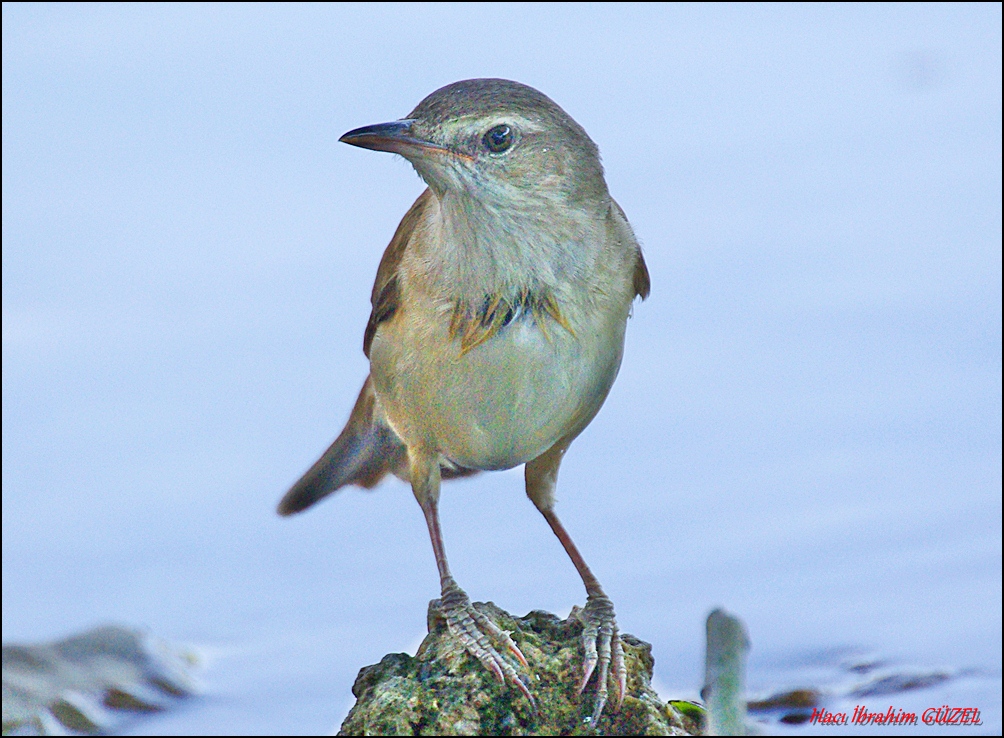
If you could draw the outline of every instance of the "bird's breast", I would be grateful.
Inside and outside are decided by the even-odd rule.
[[[616,375],[622,355],[625,325],[630,299],[588,308],[562,303],[548,294],[526,292],[505,298],[448,302],[432,299],[412,299],[395,319],[379,326],[371,348],[371,370],[376,391],[390,424],[406,444],[437,452],[461,466],[479,469],[506,469],[536,458],[561,438],[579,433],[598,411]]]

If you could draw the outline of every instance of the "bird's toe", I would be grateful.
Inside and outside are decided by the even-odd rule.
[[[508,682],[514,686],[535,706],[535,701],[516,668],[500,651],[507,652],[525,668],[529,668],[526,659],[508,632],[501,629],[488,616],[472,603],[466,593],[452,581],[444,587],[443,595],[438,604],[438,608],[452,636],[475,658],[502,683]]]
[[[615,707],[619,709],[626,692],[626,669],[622,645],[611,600],[603,594],[590,594],[587,599],[586,606],[576,613],[583,624],[582,642],[584,651],[583,674],[578,690],[581,695],[595,671],[597,678],[596,693],[591,721],[595,723],[600,717],[607,702],[608,694],[608,678],[613,677],[615,692]]]

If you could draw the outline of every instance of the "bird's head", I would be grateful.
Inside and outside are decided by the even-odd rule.
[[[489,207],[523,205],[531,208],[542,200],[565,207],[601,206],[608,197],[597,147],[580,125],[548,97],[528,86],[503,79],[473,79],[450,84],[430,94],[405,119],[354,129],[339,139],[355,146],[400,154],[411,162],[419,174],[439,197],[450,194],[471,196]]]

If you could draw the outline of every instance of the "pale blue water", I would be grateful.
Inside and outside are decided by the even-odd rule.
[[[3,5],[3,641],[47,640],[109,620],[148,627],[159,636],[205,649],[204,695],[163,716],[131,724],[137,732],[318,732],[336,727],[352,703],[350,687],[359,667],[418,644],[438,581],[422,517],[407,487],[390,481],[371,493],[351,489],[292,521],[274,517],[276,500],[339,431],[367,370],[360,346],[375,266],[398,221],[423,186],[404,161],[336,143],[346,129],[403,116],[432,89],[467,76],[503,76],[536,86],[564,106],[600,145],[611,189],[642,239],[653,282],[652,298],[635,308],[621,374],[603,410],[566,456],[559,487],[559,513],[615,603],[622,628],[654,644],[657,683],[665,696],[695,697],[703,675],[703,617],[718,605],[744,617],[753,641],[749,686],[758,694],[808,685],[845,695],[870,678],[846,669],[875,660],[889,673],[949,674],[937,687],[859,700],[874,710],[950,705],[982,708],[985,734],[1001,730],[1001,6],[703,7],[431,7],[33,6]],[[563,613],[584,597],[573,568],[523,492],[518,469],[451,484],[442,495],[443,525],[454,574],[471,595],[519,613],[539,608]]]

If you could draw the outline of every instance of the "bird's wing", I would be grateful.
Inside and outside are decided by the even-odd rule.
[[[408,470],[406,446],[386,423],[379,410],[371,378],[367,377],[344,429],[326,451],[283,497],[278,509],[280,515],[289,515],[305,509],[345,485],[354,484],[367,488],[374,487],[388,472],[407,479]],[[363,351],[368,356],[377,325],[392,318],[399,306],[398,266],[430,197],[427,189],[406,213],[381,259],[371,297],[372,309],[364,335]]]
[[[407,447],[386,422],[379,407],[371,379],[367,377],[344,429],[327,450],[293,486],[281,500],[277,511],[282,515],[289,515],[303,510],[344,486],[353,484],[366,488],[372,488],[389,472],[407,481],[408,475]],[[398,267],[431,196],[427,189],[406,213],[380,262],[371,298],[372,310],[364,335],[364,352],[368,358],[373,337],[379,324],[390,319],[399,307]],[[455,465],[444,460],[440,471],[444,479],[466,476],[477,471]]]
[[[623,210],[616,201],[611,198],[611,202],[613,206],[613,216],[618,221],[618,225],[629,233],[636,249],[636,260],[633,273],[633,286],[635,294],[644,300],[648,297],[651,287],[650,276],[637,239]]]
[[[640,248],[639,248],[633,274],[633,285],[636,296],[640,296],[643,300],[647,298],[650,292],[651,285],[649,273]]]
[[[432,196],[428,187],[417,199],[403,218],[382,257],[378,269],[371,296],[372,310],[365,330],[363,346],[364,354],[369,357],[371,344],[377,328],[379,324],[390,319],[398,309],[400,297],[400,287],[398,279],[398,268],[416,227],[421,221],[425,210]]]

